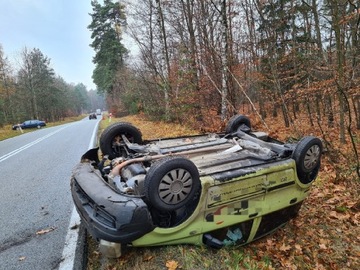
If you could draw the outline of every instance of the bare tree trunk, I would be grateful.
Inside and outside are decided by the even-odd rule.
[[[311,109],[310,104],[310,99],[307,97],[305,97],[305,105],[308,113],[311,126],[314,126],[314,122],[313,122]],[[307,83],[307,87],[311,86],[310,85],[310,81],[308,77]]]
[[[356,97],[352,99],[353,107],[354,107],[356,126],[359,131],[360,129],[360,96],[354,96]]]
[[[184,9],[184,15],[186,24],[187,32],[188,30],[189,40],[190,44],[185,44],[189,45],[190,63],[190,85],[191,83],[190,91],[195,91],[197,94],[200,90],[199,81],[199,76],[200,70],[197,64],[197,48],[195,28],[194,8],[194,0],[181,0],[183,11]],[[197,121],[202,122],[203,118],[201,107],[201,99],[200,96],[196,103],[195,101],[194,108],[196,113],[196,117]]]
[[[317,118],[320,122],[321,118],[322,115],[321,114],[320,104],[321,102],[320,103],[321,98],[320,94],[316,93],[315,96],[315,105]]]
[[[333,127],[334,125],[334,116],[332,106],[332,100],[330,95],[326,95],[325,98],[324,110],[327,117],[328,123],[328,127]]]
[[[278,106],[277,102],[276,102],[274,97],[272,97],[272,109],[273,107],[272,112],[272,117],[276,118],[278,116],[278,112],[277,110]]]
[[[316,42],[319,55],[320,59],[321,59],[325,62],[326,62],[326,58],[323,52],[323,48],[321,34],[320,23],[319,16],[317,8],[317,0],[312,0],[312,4],[311,6],[312,12],[314,16],[315,27],[316,37]]]
[[[309,117],[311,127],[312,126],[314,126],[314,122],[313,122],[311,109],[310,105],[310,101],[309,98],[306,97],[305,100],[305,104],[307,112]]]
[[[332,0],[332,11],[333,27],[335,35],[336,47],[337,65],[337,69],[335,77],[337,78],[337,88],[339,104],[339,114],[340,136],[340,142],[345,143],[345,127],[344,104],[344,98],[343,93],[345,90],[344,86],[345,84],[345,77],[344,68],[346,65],[345,61],[344,48],[344,39],[343,34],[340,28],[342,24],[340,23],[341,17],[341,12],[342,12],[339,8],[340,3]]]
[[[246,22],[249,34],[249,40],[255,44],[258,42],[258,38],[255,24],[254,6],[251,5],[251,0],[246,0],[244,1],[240,1],[246,15]],[[256,96],[259,103],[259,109],[261,117],[263,119],[267,118],[267,111],[265,107],[266,102],[260,90],[260,85],[256,77],[255,82],[251,82],[254,86],[256,92]],[[249,48],[251,55],[250,69],[252,68],[256,70],[259,74],[261,72],[259,63],[257,64],[259,56],[254,45],[250,45]]]
[[[222,0],[221,4],[222,26],[222,45],[221,58],[222,62],[221,91],[221,119],[223,122],[226,118],[227,114],[227,99],[228,93],[227,84],[229,76],[228,75],[228,24],[227,17],[226,4],[227,6],[226,0]]]
[[[156,4],[157,4],[158,18],[160,26],[161,36],[163,43],[163,53],[164,57],[166,74],[165,75],[163,79],[163,86],[165,105],[165,119],[168,120],[170,119],[170,91],[171,91],[169,82],[170,70],[169,49],[168,51],[167,37],[166,33],[164,15],[162,9],[161,0],[155,0]]]

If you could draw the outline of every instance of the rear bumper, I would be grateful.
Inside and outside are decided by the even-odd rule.
[[[71,192],[77,210],[85,226],[88,230],[95,238],[123,244],[130,243],[134,240],[153,230],[155,227],[153,224],[152,219],[147,206],[141,198],[126,195],[117,193],[107,185],[101,176],[100,172],[92,167],[90,163],[79,163],[75,168],[71,180]]]

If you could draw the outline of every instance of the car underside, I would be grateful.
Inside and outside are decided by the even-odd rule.
[[[242,245],[266,235],[296,216],[304,199],[307,195],[320,167],[322,147],[321,141],[317,137],[308,136],[295,143],[283,143],[272,138],[265,133],[252,131],[250,121],[245,115],[235,115],[229,122],[224,133],[158,139],[143,141],[141,132],[130,123],[121,122],[108,127],[100,137],[100,148],[91,149],[83,155],[80,163],[75,167],[71,181],[72,195],[77,209],[85,226],[96,239],[125,245],[146,246],[187,243],[200,245],[205,244],[212,247],[219,248],[228,245]]]

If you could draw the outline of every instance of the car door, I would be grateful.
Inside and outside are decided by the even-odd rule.
[[[32,126],[30,125],[31,121],[25,121],[23,124],[23,128],[28,128]]]

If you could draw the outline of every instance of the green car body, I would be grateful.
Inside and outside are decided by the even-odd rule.
[[[246,244],[263,236],[283,225],[297,214],[303,200],[307,197],[311,184],[303,184],[297,179],[295,161],[287,160],[266,168],[262,168],[253,174],[233,179],[224,183],[214,181],[211,177],[202,177],[201,181],[203,190],[197,207],[194,212],[184,223],[172,228],[157,228],[131,243],[135,246],[164,245],[188,243],[189,244],[201,245],[205,243],[203,234],[207,234],[212,236],[214,240],[224,241],[226,238],[229,245]],[[234,231],[237,227],[246,229],[237,239],[228,239],[228,231]],[[273,222],[272,226],[267,225],[267,228],[261,228],[263,222],[268,223]],[[276,220],[269,220],[269,216],[278,218]]]

